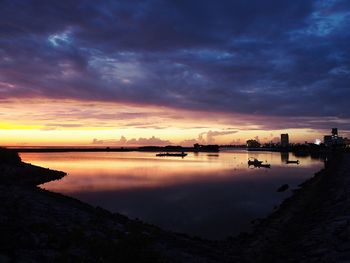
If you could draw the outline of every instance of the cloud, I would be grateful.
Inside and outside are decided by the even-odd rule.
[[[139,1],[73,1],[45,2],[37,0],[27,1],[18,1],[0,1],[0,99],[46,98],[59,100],[66,99],[78,101],[123,103],[137,105],[148,105],[195,111],[274,117],[285,119],[281,124],[302,125],[295,120],[299,117],[309,117],[313,119],[337,118],[345,120],[350,118],[348,99],[350,95],[349,83],[350,35],[348,28],[350,24],[350,1],[315,1],[307,0],[285,1],[261,0],[239,1],[224,0],[218,5],[212,0],[196,1],[167,1],[161,2],[153,0]],[[263,123],[266,127],[280,125],[275,123]],[[344,121],[339,127],[346,127]]]
[[[232,145],[241,145],[245,144],[245,141],[244,141],[239,138],[237,139],[232,140],[229,144]]]
[[[195,144],[200,142],[196,139],[187,139],[185,140],[184,140],[179,143],[181,146],[187,147],[191,147]]]
[[[114,139],[103,140],[95,138],[92,140],[92,144],[97,145],[105,145],[126,146],[161,146],[174,145],[171,141],[158,138],[154,136],[147,138],[134,138],[128,139],[124,136],[121,136],[120,140]],[[188,139],[180,142],[179,144],[183,146],[192,146],[196,143],[203,144],[215,144],[215,137],[220,136],[234,134],[238,131],[210,131],[199,134],[197,139]]]
[[[226,131],[216,131],[208,130],[210,131],[200,133],[196,139],[187,139],[179,143],[184,146],[191,146],[196,143],[201,144],[215,144],[215,138],[218,136],[231,135],[236,133],[239,131],[232,131],[234,130]]]
[[[281,141],[280,137],[273,137],[270,141],[274,143],[279,143]]]
[[[125,136],[120,136],[122,137],[118,140],[108,139],[110,140],[100,140],[95,138],[93,139],[92,144],[97,145],[105,145],[126,146],[165,146],[173,144],[168,140],[163,140],[154,136],[153,136],[149,138],[141,138],[143,137],[137,138],[139,139],[133,138],[128,140]]]
[[[84,126],[83,124],[77,123],[47,123],[49,124],[45,124],[45,126],[40,130],[48,131],[60,129],[65,128],[80,128]]]
[[[237,131],[211,131],[211,130],[206,133],[206,138],[207,138],[206,140],[207,144],[214,144],[215,142],[215,137],[218,136],[229,135],[237,133]]]

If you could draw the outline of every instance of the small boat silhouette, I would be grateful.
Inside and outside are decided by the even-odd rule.
[[[287,159],[286,164],[299,164],[299,160],[288,160]]]
[[[260,167],[267,168],[271,168],[271,165],[266,163],[267,164],[263,164],[263,161],[259,161],[258,159],[254,158],[250,158],[248,161],[248,166],[249,166],[253,165],[252,166],[260,168]]]
[[[261,164],[259,165],[255,166],[260,168],[261,167],[267,168],[271,168],[271,165],[269,164]]]
[[[250,158],[248,161],[248,165],[255,165],[253,166],[257,165],[261,165],[263,161],[259,161],[258,159],[254,158]]]
[[[184,152],[180,153],[171,153],[167,152],[165,153],[159,153],[155,155],[158,157],[163,157],[167,156],[178,157],[183,157],[187,156],[187,153]]]

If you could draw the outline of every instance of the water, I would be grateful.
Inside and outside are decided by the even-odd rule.
[[[155,157],[155,153],[139,152],[126,152],[114,153],[110,152],[88,153],[22,153],[21,156],[24,161],[38,165],[67,172],[68,176],[59,181],[50,182],[40,186],[46,189],[68,195],[97,206],[154,224],[166,229],[214,239],[219,239],[248,230],[253,219],[266,216],[286,197],[291,194],[289,190],[283,193],[276,192],[277,188],[283,184],[288,184],[293,188],[311,176],[323,167],[323,163],[319,160],[308,157],[297,158],[289,153],[289,159],[300,159],[300,165],[290,164],[285,164],[286,154],[270,152],[223,151],[217,154],[205,153],[189,153],[186,158],[172,157]],[[254,157],[271,164],[271,169],[263,168],[248,168],[247,161],[249,157]]]

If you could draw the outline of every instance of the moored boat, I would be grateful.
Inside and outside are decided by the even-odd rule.
[[[288,160],[287,159],[286,164],[299,164],[299,160]]]
[[[248,160],[248,165],[252,165],[256,166],[257,165],[261,165],[263,161],[259,161],[259,160],[255,158],[252,158]]]
[[[167,156],[176,157],[183,157],[187,156],[187,153],[183,152],[181,153],[171,153],[167,152],[165,153],[159,153],[155,155],[158,157],[163,157]]]
[[[263,161],[259,161],[258,159],[254,158],[250,158],[248,161],[248,166],[249,166],[253,165],[252,166],[260,168],[260,167],[267,168],[271,168],[271,165],[266,163],[264,164],[263,165]]]
[[[261,168],[259,167],[267,168],[271,168],[271,165],[269,164],[262,164],[255,166],[257,167]]]

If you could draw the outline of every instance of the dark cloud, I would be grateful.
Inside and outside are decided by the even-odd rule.
[[[339,118],[338,127],[346,125],[341,121],[350,118],[350,111],[348,106],[350,73],[350,34],[348,28],[350,24],[350,1],[332,0],[315,1],[307,0],[285,1],[270,0],[230,1],[159,1],[155,0],[141,1],[20,1],[0,1],[0,99],[36,97],[131,103],[164,106],[193,110],[232,113],[244,113],[262,116],[282,116],[292,120],[301,116],[313,118]]]

